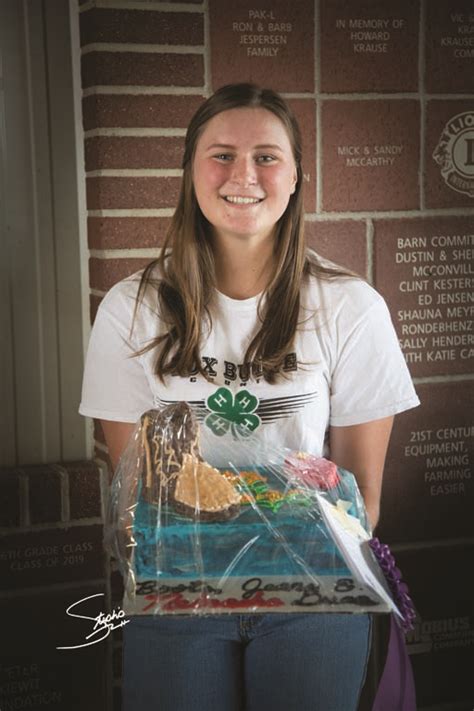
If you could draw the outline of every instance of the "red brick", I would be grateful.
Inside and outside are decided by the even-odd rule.
[[[90,249],[148,248],[162,246],[172,218],[148,217],[88,217],[88,243]]]
[[[90,138],[85,141],[85,154],[86,170],[111,169],[170,168],[176,169],[181,167],[184,144],[184,139],[180,137],[118,137],[99,136]]]
[[[299,125],[302,135],[303,151],[302,168],[304,176],[304,186],[305,208],[305,212],[314,212],[316,209],[316,119],[315,102],[311,99],[289,99],[288,104],[294,113]]]
[[[77,519],[101,516],[101,503],[100,472],[96,463],[92,462],[84,462],[76,465],[67,463],[67,471],[69,479],[70,519]]]
[[[33,533],[24,533],[5,536],[0,539],[0,589],[7,590],[35,587],[67,582],[93,580],[105,577],[102,525],[78,526],[65,529],[38,530]]]
[[[453,545],[401,551],[396,554],[396,561],[407,583],[417,611],[415,630],[407,635],[406,642],[414,673],[417,697],[417,708],[468,709],[472,707],[472,677],[472,641],[474,634],[472,611],[472,562],[474,554],[473,545]]]
[[[55,465],[40,465],[36,467],[29,467],[24,470],[28,475],[30,519],[32,524],[51,522],[57,522],[61,520],[61,477],[60,472]]]
[[[202,56],[196,54],[116,52],[91,52],[82,56],[82,84],[83,88],[106,85],[131,86],[176,86],[199,87],[204,85],[204,65]]]
[[[472,405],[474,390],[472,381],[460,382],[444,382],[415,385],[421,402],[420,406],[396,417],[385,466],[380,522],[376,533],[382,541],[400,543],[462,538],[472,536],[472,512],[474,501],[474,487],[472,477],[474,442],[472,422]]]
[[[329,211],[403,210],[419,208],[419,106],[417,101],[406,100],[337,101],[327,100],[322,105],[322,125],[323,209]],[[373,161],[393,161],[385,165],[354,165],[352,161],[364,161],[368,158]],[[400,154],[376,154],[376,149],[400,151]],[[355,154],[343,154],[346,150],[359,152]],[[367,147],[368,157],[364,152]]]
[[[426,51],[425,68],[425,90],[430,93],[473,93],[473,59],[472,30],[474,17],[472,0],[456,0],[456,3],[444,2],[427,2],[426,8],[425,47]],[[453,46],[453,42],[459,42],[472,43],[459,46]],[[462,16],[461,21],[455,20],[458,15]],[[461,51],[465,56],[459,56]]]
[[[92,258],[89,260],[90,280],[90,286],[92,288],[104,291],[108,291],[113,285],[126,277],[131,275],[143,268],[153,260],[149,258],[142,257],[140,258],[104,259]]]
[[[135,209],[176,207],[181,179],[177,177],[100,177],[98,178],[87,178],[86,182],[87,202],[87,207],[92,210],[103,209]]]
[[[348,92],[401,92],[418,90],[418,59],[419,3],[412,0],[400,0],[395,4],[390,0],[356,0],[349,3],[345,0],[321,0],[321,91],[329,93]],[[388,23],[379,29],[354,27],[349,23],[356,20],[382,20]],[[383,37],[372,39],[353,38],[353,33],[372,34],[381,33]],[[355,48],[361,46],[385,47],[385,51],[362,52]],[[403,27],[398,27],[399,21],[403,21]]]
[[[258,6],[260,12],[266,12],[266,19],[260,19],[250,14],[256,10],[253,0],[210,0],[209,12],[210,19],[211,68],[212,84],[214,89],[228,83],[250,81],[284,92],[314,92],[314,0],[301,0],[291,3],[286,0],[262,0]],[[259,50],[278,51],[274,56],[250,56],[248,51]],[[271,30],[270,25],[277,24],[291,25],[290,29]],[[282,37],[281,43],[267,44],[267,37]],[[248,37],[261,37],[263,42],[249,43]]]
[[[427,101],[425,141],[425,168],[424,172],[426,208],[472,207],[474,203],[474,156],[472,156],[472,148],[474,140],[474,101],[433,101]]]
[[[84,130],[89,130],[100,127],[106,128],[113,127],[133,128],[138,127],[146,128],[150,127],[157,128],[186,128],[192,116],[205,99],[198,95],[172,96],[164,95],[91,95],[83,99],[83,114]]]
[[[0,498],[0,527],[12,527],[20,525],[20,491],[19,478],[21,470],[13,469],[0,469],[1,490],[2,494]]]
[[[68,650],[56,649],[57,646],[78,645],[86,643],[86,637],[93,631],[94,621],[66,615],[66,609],[74,603],[104,591],[104,587],[81,585],[66,591],[57,591],[50,589],[43,593],[31,595],[23,595],[17,592],[14,597],[6,598],[0,601],[0,612],[2,620],[2,636],[8,643],[2,645],[0,652],[0,701],[2,709],[33,709],[37,711],[55,710],[80,711],[103,711],[107,706],[107,692],[106,685],[109,663],[107,653],[108,643],[104,641],[81,649]],[[106,609],[103,597],[96,597],[81,603],[76,609],[86,616],[94,617]]]
[[[94,8],[80,16],[80,24],[81,44],[100,43],[112,42],[112,43],[200,45],[204,40],[204,18],[202,13],[196,13],[160,12],[124,9]]]
[[[90,320],[91,324],[93,324],[95,320],[97,313],[98,308],[102,300],[102,297],[99,297],[91,294],[90,297]]]
[[[308,246],[315,250],[320,255],[344,267],[356,272],[366,279],[367,275],[366,223],[362,221],[346,220],[333,222],[327,221],[305,221],[305,233]]]
[[[472,219],[468,217],[438,217],[394,220],[376,220],[374,224],[374,260],[375,284],[386,299],[396,317],[395,326],[413,377],[472,373],[472,313],[471,289],[452,280],[456,278],[466,281],[472,271]],[[453,246],[438,245],[439,236],[461,243]],[[456,297],[458,303],[447,300]]]

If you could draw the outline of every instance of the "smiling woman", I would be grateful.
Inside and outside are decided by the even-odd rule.
[[[160,258],[141,272],[117,284],[103,299],[93,329],[87,359],[80,413],[101,419],[112,460],[116,465],[136,422],[146,410],[185,400],[200,413],[225,396],[230,408],[243,396],[251,405],[253,433],[269,444],[328,458],[355,473],[372,525],[377,523],[383,467],[394,415],[419,404],[384,299],[370,286],[356,275],[321,259],[305,247],[300,130],[290,109],[277,93],[248,84],[225,86],[204,102],[190,122],[186,136],[180,197]],[[167,617],[135,616],[124,629],[124,710],[159,707],[161,711],[238,711],[356,709],[370,647],[370,615],[306,614],[271,614]]]

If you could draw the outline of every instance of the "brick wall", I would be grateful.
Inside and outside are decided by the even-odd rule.
[[[82,3],[80,13],[91,298],[91,315],[110,285],[147,263],[161,243],[177,198],[181,153],[186,124],[200,102],[222,84],[250,79],[281,91],[295,110],[303,130],[308,241],[322,254],[365,275],[385,297],[423,405],[397,420],[387,462],[379,536],[392,545],[416,599],[418,626],[408,640],[414,668],[420,709],[471,709],[474,696],[470,673],[474,628],[466,572],[472,559],[472,442],[472,255],[474,212],[474,11],[471,1],[385,0],[259,0],[212,0],[182,3],[98,1]],[[106,458],[105,446],[96,427],[98,457]]]

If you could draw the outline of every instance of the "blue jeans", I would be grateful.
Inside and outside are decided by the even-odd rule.
[[[367,614],[341,614],[337,613],[293,614],[271,613],[250,615],[192,616],[136,616],[124,628],[123,685],[123,711],[294,711],[355,711],[364,680],[370,645],[371,619]]]

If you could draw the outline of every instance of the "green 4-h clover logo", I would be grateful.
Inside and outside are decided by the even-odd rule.
[[[235,396],[229,388],[221,387],[217,391],[207,398],[206,404],[211,413],[205,418],[205,423],[212,431],[216,436],[223,436],[231,429],[233,433],[249,434],[259,427],[261,423],[260,417],[253,412],[258,408],[259,399],[246,390],[241,390]]]

